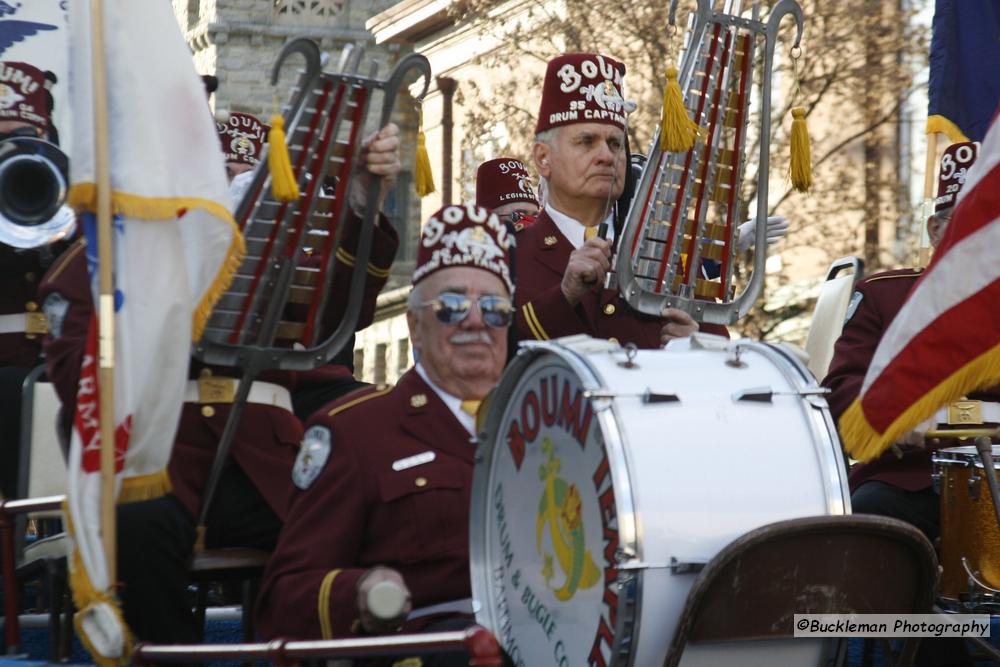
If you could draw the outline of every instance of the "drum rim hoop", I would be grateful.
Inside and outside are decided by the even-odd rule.
[[[491,470],[495,446],[500,437],[489,437],[493,433],[500,434],[499,427],[506,413],[506,402],[497,402],[497,398],[509,399],[525,376],[539,363],[550,357],[577,377],[584,390],[605,390],[597,371],[580,351],[573,349],[572,342],[555,340],[523,345],[494,390],[490,410],[477,436],[479,445],[473,479],[470,507],[487,509],[470,512],[469,536],[470,568],[476,622],[496,632],[497,611],[489,602],[495,596],[490,566],[492,562],[486,550],[486,526],[491,515],[487,501],[492,498]],[[608,460],[618,522],[619,552],[626,555],[626,560],[641,553],[641,530],[638,522],[631,480],[633,475],[612,401],[607,409],[595,410],[594,417],[600,430]],[[631,663],[636,641],[624,641],[623,628],[631,628],[631,640],[639,635],[642,604],[642,571],[636,571],[618,579],[624,585],[618,592],[618,604],[614,643],[609,650],[613,660],[626,665]]]

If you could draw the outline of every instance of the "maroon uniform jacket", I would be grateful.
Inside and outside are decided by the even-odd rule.
[[[316,478],[294,497],[279,542],[266,571],[257,608],[257,626],[265,637],[326,638],[348,635],[356,631],[356,583],[365,570],[379,564],[399,570],[411,592],[414,608],[470,597],[468,530],[470,497],[475,448],[469,434],[429,385],[411,368],[394,388],[367,388],[354,392],[316,413],[307,425],[307,443],[317,429],[325,429],[330,441],[328,459]],[[431,451],[434,460],[407,467],[392,464]]]
[[[837,421],[858,396],[866,373],[879,342],[898,312],[911,288],[921,274],[921,270],[902,269],[872,275],[859,282],[856,288],[842,333],[835,344],[834,353],[827,375],[821,384],[832,391],[827,397],[833,417]],[[891,451],[867,465],[852,466],[849,477],[852,490],[869,480],[882,481],[909,491],[921,490],[931,485],[930,473],[931,469],[930,452],[923,450],[908,450],[901,460]]]
[[[516,252],[515,333],[518,340],[546,340],[564,336],[584,333],[599,338],[613,339],[623,345],[633,343],[644,349],[661,348],[660,332],[664,323],[660,318],[646,315],[633,310],[621,297],[617,290],[603,289],[586,294],[577,306],[570,306],[561,290],[561,284],[573,247],[544,209],[533,223],[518,234]],[[726,327],[702,323],[701,331],[729,336]]]
[[[43,280],[39,293],[50,319],[50,334],[44,344],[48,374],[61,400],[64,423],[73,414],[80,369],[89,321],[93,308],[86,258],[86,244],[81,240],[60,257]],[[244,411],[231,450],[231,456],[249,477],[279,518],[284,518],[291,493],[290,474],[302,437],[302,425],[292,413],[276,406],[248,403]],[[168,470],[173,492],[193,516],[197,516],[216,450],[231,407],[228,403],[184,403]],[[394,233],[377,232],[376,246],[382,254],[372,260],[375,271],[385,275],[394,255],[397,241]],[[365,306],[361,315],[371,321],[375,298],[386,279],[373,277],[366,284]],[[286,372],[267,372],[259,379],[293,389],[297,374]],[[211,367],[212,374],[237,377],[240,369]],[[191,377],[197,377],[205,367],[192,361]],[[50,298],[62,304],[58,309],[50,308]],[[388,263],[380,266],[373,262],[384,261],[387,252]],[[350,264],[336,269],[349,272]],[[343,296],[330,301],[343,304]]]
[[[0,333],[0,367],[11,367],[32,368],[41,362],[39,358],[44,331],[38,328],[43,321],[39,298],[37,292],[39,284],[48,267],[45,255],[52,252],[59,253],[54,248],[19,250],[0,243],[0,315],[24,314],[31,319],[32,324],[27,331]],[[61,242],[58,247],[65,247]]]

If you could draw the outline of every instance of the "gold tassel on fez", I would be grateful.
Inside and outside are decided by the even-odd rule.
[[[668,67],[667,72],[667,82],[664,91],[660,125],[660,147],[662,151],[685,152],[693,147],[697,136],[703,131],[697,124],[688,117],[678,80],[678,72],[676,67]]]
[[[434,183],[429,156],[426,147],[426,138],[423,130],[422,117],[421,113],[417,144],[416,154],[415,175],[415,189],[418,196],[423,197],[435,192],[436,188]]]
[[[297,201],[301,195],[291,166],[284,128],[283,117],[279,114],[273,114],[270,119],[271,127],[268,136],[269,149],[268,154],[268,167],[270,171],[272,180],[272,193],[276,200],[283,202]]]
[[[807,192],[812,186],[812,175],[810,141],[805,118],[805,109],[801,107],[796,107],[791,110],[793,118],[791,136],[791,159],[790,163],[791,181],[794,189],[800,192]]]

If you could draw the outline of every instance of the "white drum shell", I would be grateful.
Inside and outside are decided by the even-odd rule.
[[[635,352],[630,366],[624,349],[604,341],[579,337],[526,347],[508,370],[494,396],[484,428],[481,455],[474,480],[471,531],[472,578],[478,621],[498,634],[495,592],[488,583],[495,555],[490,553],[493,471],[498,456],[504,455],[510,406],[505,403],[518,392],[518,384],[546,365],[568,369],[590,393],[594,414],[606,447],[616,501],[620,552],[618,630],[609,665],[661,665],[697,568],[710,560],[725,545],[750,530],[775,521],[807,516],[849,513],[849,495],[842,455],[828,407],[811,375],[796,357],[776,347],[748,340],[730,341],[706,335],[674,342],[665,350]],[[723,660],[727,647],[720,645],[716,657],[712,646],[699,647],[700,663]],[[551,656],[530,656],[525,665],[557,664]],[[677,401],[649,402],[648,393],[660,396],[675,395]],[[802,664],[802,642],[792,664]]]

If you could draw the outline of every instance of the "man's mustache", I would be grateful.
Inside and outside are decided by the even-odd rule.
[[[483,329],[478,331],[470,331],[458,332],[449,337],[449,342],[453,344],[459,345],[475,343],[479,343],[492,344],[493,342],[488,333]]]

